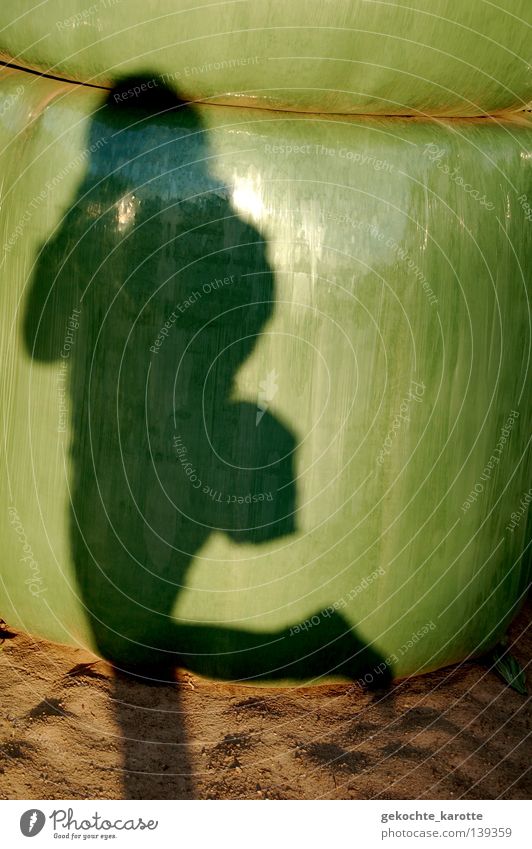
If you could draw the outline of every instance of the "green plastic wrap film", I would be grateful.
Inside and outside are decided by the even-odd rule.
[[[175,659],[204,674],[242,680],[320,680],[327,675],[381,684],[387,677],[416,674],[486,652],[500,641],[527,588],[526,529],[530,486],[530,281],[532,126],[528,118],[439,121],[325,116],[180,103],[161,83],[148,109],[125,88],[109,93],[9,70],[2,74],[0,107],[2,384],[1,615],[10,625],[61,642],[81,644],[125,666]]]
[[[462,3],[455,0],[377,0],[229,0],[217,3],[193,3],[188,0],[162,0],[155,5],[139,0],[48,0],[35,6],[34,0],[2,0],[0,7],[0,55],[18,65],[35,68],[55,76],[110,87],[125,75],[158,75],[188,99],[309,112],[405,115],[472,116],[524,108],[532,99],[531,44],[532,5],[529,0],[468,0]]]

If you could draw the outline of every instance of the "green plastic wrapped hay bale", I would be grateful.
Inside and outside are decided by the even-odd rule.
[[[529,299],[531,128],[529,120],[420,121],[314,116],[181,104],[161,85],[151,107],[116,90],[112,95],[11,71],[3,75],[0,111],[2,288],[2,402],[3,446],[0,615],[12,626],[61,642],[81,644],[125,666],[181,662],[210,676],[278,681],[346,677],[377,685],[388,677],[416,674],[487,652],[503,635],[526,589],[526,518],[511,520],[530,485],[530,308]]]
[[[213,4],[198,4],[183,0],[162,0],[154,5],[141,0],[51,0],[36,6],[33,0],[3,0],[0,9],[0,55],[16,64],[36,68],[56,76],[106,86],[129,74],[158,75],[190,99],[311,112],[408,115],[470,116],[522,109],[531,101],[530,46],[531,6],[529,0],[469,0],[465,3],[454,0],[392,0],[388,2],[301,0],[289,3],[272,0],[235,0]]]

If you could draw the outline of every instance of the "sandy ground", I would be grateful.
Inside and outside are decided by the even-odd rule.
[[[508,689],[497,676],[479,663],[469,663],[396,684],[386,691],[365,693],[350,685],[334,685],[315,688],[263,689],[208,682],[178,671],[175,684],[149,685],[116,673],[108,665],[85,652],[17,635],[4,640],[0,654],[0,799],[156,798],[305,799],[331,798],[434,799],[528,798],[531,791],[530,700]],[[512,626],[513,652],[524,666],[531,660],[530,605]]]

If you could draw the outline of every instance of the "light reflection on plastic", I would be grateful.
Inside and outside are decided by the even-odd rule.
[[[233,204],[238,211],[249,215],[256,220],[260,220],[264,212],[264,204],[261,196],[260,183],[260,177],[258,183],[249,177],[241,177],[235,176],[234,182],[233,199]]]
[[[117,206],[118,228],[120,232],[123,232],[131,227],[134,223],[139,202],[133,193],[128,193],[118,201]]]

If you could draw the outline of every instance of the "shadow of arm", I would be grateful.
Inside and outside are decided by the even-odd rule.
[[[63,231],[53,240],[44,244],[39,254],[31,281],[25,308],[23,326],[23,335],[26,351],[32,359],[43,362],[53,362],[59,358],[65,341],[68,319],[76,305],[78,288],[75,271],[68,259],[70,239],[65,238]]]

